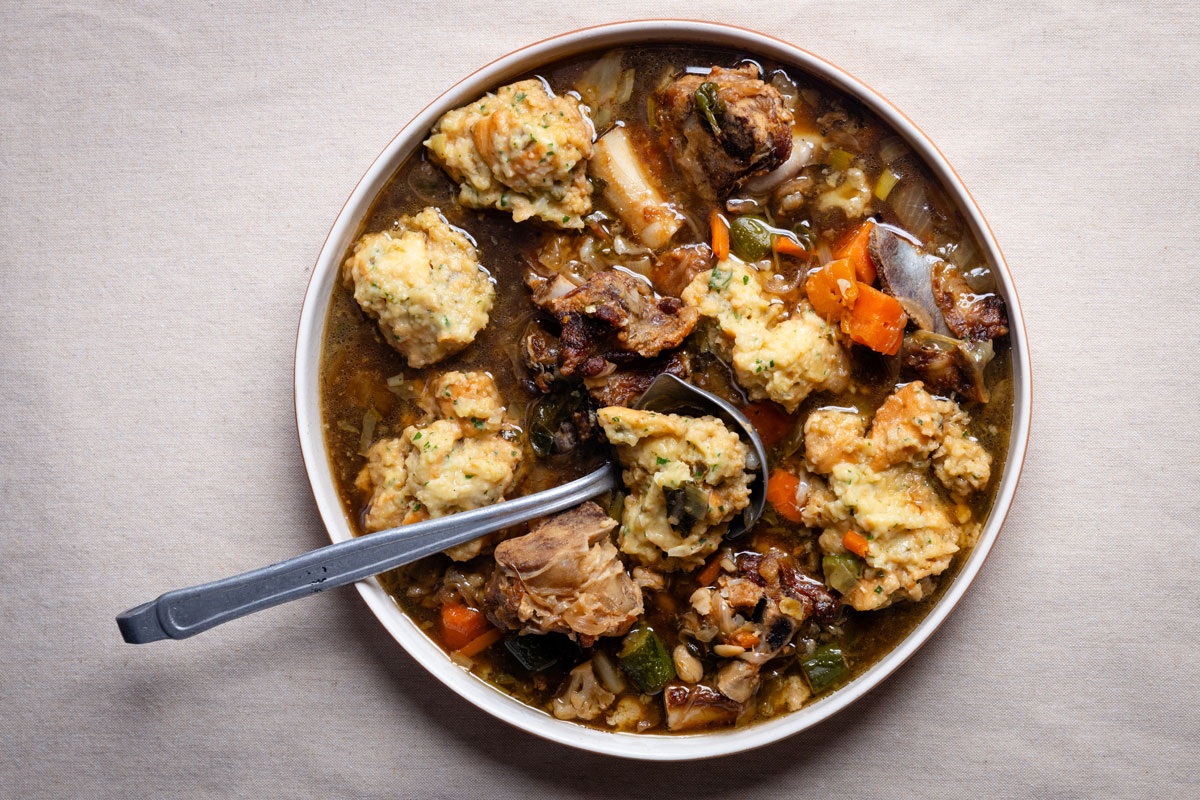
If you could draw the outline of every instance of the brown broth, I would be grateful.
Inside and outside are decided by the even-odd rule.
[[[523,279],[528,256],[548,234],[533,223],[514,224],[507,214],[461,208],[455,200],[455,186],[442,171],[428,161],[422,148],[396,171],[361,224],[361,233],[390,229],[401,215],[415,213],[428,204],[437,206],[450,223],[468,231],[477,243],[480,259],[495,279],[499,293],[489,324],[468,349],[432,367],[414,371],[383,340],[374,322],[358,308],[349,289],[339,283],[334,291],[325,329],[319,380],[326,440],[335,482],[353,531],[360,535],[368,496],[354,485],[365,460],[359,453],[363,416],[373,407],[381,417],[372,438],[395,435],[422,416],[413,403],[390,392],[385,381],[393,375],[418,378],[456,369],[489,371],[518,421],[536,396],[523,386],[515,346],[532,313]],[[647,123],[647,99],[666,77],[689,65],[735,66],[745,55],[726,50],[662,45],[641,47],[625,54],[625,66],[637,68],[634,95],[613,114],[629,128],[644,159],[655,167],[662,188],[688,210],[693,224],[680,230],[672,245],[698,241],[705,228],[706,209],[671,170]],[[841,637],[852,675],[856,677],[902,641],[925,616],[959,570],[969,551],[958,552],[951,569],[941,575],[932,597],[871,612],[846,611]],[[1012,370],[1007,338],[996,341],[996,356],[986,373],[993,395],[990,404],[966,406],[973,419],[971,430],[994,457],[992,484],[973,501],[974,519],[983,521],[991,508],[1007,448],[1012,407]],[[475,658],[474,671],[504,692],[537,707],[545,709],[570,664],[528,677],[503,647],[493,647]],[[855,372],[850,391],[838,394],[818,393],[808,398],[798,413],[800,419],[821,406],[853,406],[870,415],[894,388],[898,377],[887,360],[855,349]],[[878,147],[894,134],[858,103],[796,69],[786,69],[802,92],[819,94],[819,110],[802,103],[811,125],[832,100],[862,119],[860,162],[873,182],[884,166]],[[436,639],[436,610],[407,590],[440,574],[453,562],[439,554],[381,577],[384,585],[408,614]],[[605,454],[594,448],[558,456],[530,458],[515,495],[537,491],[584,474],[598,464]],[[962,219],[922,165],[909,157],[899,163],[906,176],[923,179],[932,205],[941,211],[930,244],[945,255],[969,234]],[[671,648],[677,643],[673,616],[697,585],[691,575],[668,575],[668,592],[650,594],[646,618]],[[795,525],[763,523],[748,539],[751,546],[763,535],[815,564],[815,534]],[[559,92],[567,90],[599,52],[550,64],[537,72]],[[710,362],[694,379],[707,388],[740,400],[723,364]],[[851,223],[834,221],[817,226],[824,243],[832,243]],[[900,224],[890,205],[875,203],[885,223]],[[761,58],[764,77],[781,67]],[[602,640],[598,646],[612,653],[619,642]],[[738,722],[742,725],[763,717],[750,714]],[[783,669],[796,671],[795,661]]]

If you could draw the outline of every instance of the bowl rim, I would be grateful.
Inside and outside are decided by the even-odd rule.
[[[489,62],[446,89],[402,127],[365,172],[341,208],[323,244],[306,288],[297,331],[294,382],[297,434],[307,475],[319,513],[332,541],[342,541],[353,535],[334,485],[324,439],[319,390],[319,360],[328,308],[343,253],[379,192],[444,111],[464,104],[492,87],[549,61],[606,47],[653,42],[693,42],[740,49],[799,68],[853,96],[888,123],[918,152],[962,213],[997,276],[998,290],[1008,304],[1014,395],[1010,441],[993,506],[973,550],[941,598],[902,642],[852,682],[802,709],[741,728],[686,734],[640,734],[606,731],[559,719],[510,697],[454,663],[398,606],[374,577],[356,584],[364,601],[396,641],[432,675],[464,699],[502,721],[550,741],[601,754],[648,761],[683,761],[733,754],[769,744],[813,726],[849,706],[887,678],[921,647],[957,605],[991,552],[1009,512],[1025,460],[1031,419],[1032,391],[1027,331],[1011,272],[992,231],[974,199],[942,152],[900,109],[863,82],[822,57],[777,37],[723,23],[682,19],[645,19],[595,25],[542,39]]]

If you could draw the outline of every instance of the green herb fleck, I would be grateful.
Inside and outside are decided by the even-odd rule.
[[[719,95],[719,87],[715,83],[707,81],[699,86],[694,95],[694,104],[696,111],[702,118],[714,136],[719,135],[720,131],[720,122],[726,112],[726,105]]]

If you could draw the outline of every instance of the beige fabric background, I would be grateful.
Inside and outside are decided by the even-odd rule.
[[[1198,797],[1200,607],[1197,330],[1199,13],[1192,2],[1142,4],[915,2],[888,9],[873,3],[573,2],[564,10],[511,0],[484,9],[463,0],[335,7],[238,3],[5,3],[0,11],[0,414],[0,558],[5,600],[0,620],[0,797],[308,797],[561,798],[593,795],[679,797]],[[1008,256],[1025,306],[1035,369],[1033,436],[1021,488],[998,546],[967,598],[922,652],[863,702],[815,729],[750,755],[675,767],[618,762],[548,744],[491,720],[435,682],[390,639],[351,589],[283,607],[187,641],[136,648],[120,643],[112,615],[161,592],[260,565],[325,543],[294,438],[291,379],[296,317],[311,267],[332,220],[361,174],[399,126],[444,88],[478,65],[530,41],[598,21],[679,14],[742,23],[785,37],[835,61],[895,101],[943,148],[983,208]]]

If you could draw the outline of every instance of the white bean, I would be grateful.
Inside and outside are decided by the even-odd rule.
[[[700,681],[703,676],[703,666],[699,660],[689,652],[685,645],[681,644],[676,646],[673,652],[673,659],[678,677],[686,683],[694,684]]]

